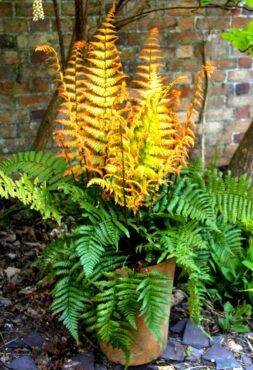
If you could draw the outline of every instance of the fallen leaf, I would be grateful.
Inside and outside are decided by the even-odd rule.
[[[243,348],[240,344],[236,343],[233,339],[228,338],[224,343],[225,346],[233,352],[242,352],[243,350]]]
[[[6,267],[8,268],[4,270],[5,274],[6,274],[7,278],[9,281],[16,275],[21,272],[21,269],[13,267]]]
[[[176,289],[173,293],[173,295],[171,301],[171,306],[175,306],[179,304],[187,297],[186,293],[179,289]]]

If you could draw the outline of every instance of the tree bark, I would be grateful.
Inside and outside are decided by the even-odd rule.
[[[250,125],[238,147],[233,155],[231,160],[229,164],[229,168],[231,171],[232,175],[238,177],[244,174],[245,174],[250,178],[251,178],[253,184],[253,152],[252,148],[253,138],[253,120]]]

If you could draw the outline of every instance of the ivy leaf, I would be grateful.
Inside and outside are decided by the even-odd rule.
[[[251,7],[253,7],[253,0],[245,0],[246,4]]]

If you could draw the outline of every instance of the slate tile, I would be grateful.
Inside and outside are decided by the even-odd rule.
[[[223,357],[225,358],[220,358],[216,360],[216,370],[243,370],[243,369],[239,362],[234,359],[236,358],[232,357]]]
[[[38,370],[33,360],[30,356],[22,356],[13,360],[7,364],[8,368],[12,370]]]
[[[160,356],[160,358],[168,360],[183,361],[185,355],[184,355],[186,348],[183,344],[177,341],[175,341],[171,339],[169,339],[165,352]]]
[[[41,347],[45,341],[45,340],[37,331],[33,331],[23,338],[24,343],[29,346],[32,347]]]
[[[186,361],[194,362],[199,360],[201,357],[204,351],[204,349],[199,349],[192,347],[191,346],[191,351],[190,355],[185,358]]]
[[[195,348],[200,349],[206,347],[208,347],[210,344],[209,338],[204,334],[198,326],[194,326],[190,320],[188,320],[184,331],[183,342],[183,344],[189,345]]]
[[[228,357],[234,357],[231,351],[219,344],[213,344],[209,350],[202,356],[203,359],[209,361],[214,362],[218,359],[222,359]]]
[[[212,344],[222,344],[222,343],[226,338],[226,336],[224,335],[219,335],[212,337]]]
[[[95,363],[95,370],[107,370],[107,367],[104,365]]]
[[[26,347],[26,345],[23,340],[24,339],[20,338],[16,337],[18,338],[13,338],[13,340],[9,340],[6,348],[11,351],[12,350],[18,348],[22,348]]]
[[[252,359],[249,357],[245,355],[244,354],[241,358],[242,363],[245,365],[249,366],[253,364]]]
[[[179,321],[175,324],[170,327],[170,331],[174,333],[181,334],[185,329],[188,319],[183,319]]]
[[[94,359],[94,354],[91,352],[83,352],[85,353],[80,353],[75,356],[72,360],[73,362],[77,362],[78,364],[76,368],[76,369],[81,370],[95,370]]]

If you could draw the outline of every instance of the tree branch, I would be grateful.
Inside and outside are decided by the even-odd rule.
[[[115,25],[117,29],[119,29],[132,22],[137,21],[137,20],[146,16],[152,13],[157,12],[169,10],[182,10],[180,9],[188,10],[192,13],[197,12],[198,10],[210,8],[213,9],[220,9],[224,10],[231,11],[235,9],[240,9],[249,11],[253,12],[253,9],[250,9],[246,6],[239,6],[235,4],[233,5],[229,5],[223,4],[225,5],[215,4],[211,4],[207,6],[180,6],[170,7],[156,8],[148,10],[144,12],[139,13],[129,17],[127,17],[115,22]]]
[[[62,32],[60,19],[59,12],[58,4],[57,0],[53,0],[54,9],[56,24],[57,31],[58,35],[60,51],[61,57],[62,67],[65,68],[65,52],[64,48],[63,37]]]

